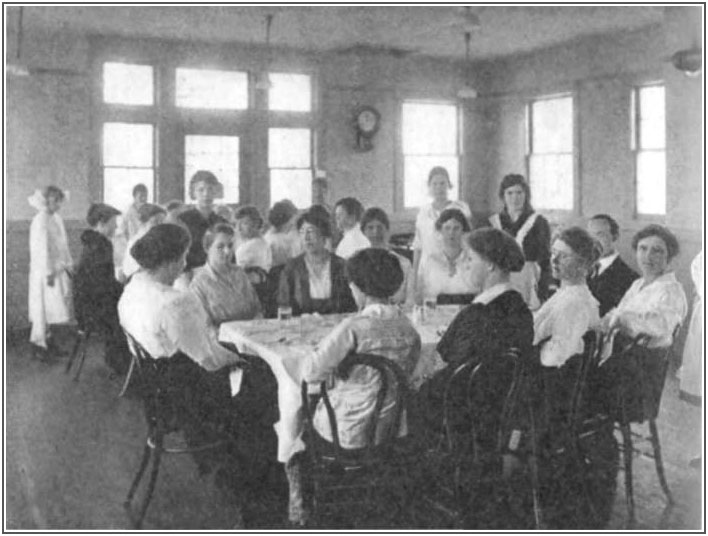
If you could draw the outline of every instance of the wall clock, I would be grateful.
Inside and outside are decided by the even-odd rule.
[[[358,150],[363,151],[368,151],[373,149],[372,137],[379,131],[380,123],[381,116],[377,109],[371,106],[362,106],[356,109],[354,116],[354,124],[356,131],[356,145]]]

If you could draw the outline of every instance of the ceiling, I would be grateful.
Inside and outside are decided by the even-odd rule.
[[[433,56],[463,58],[465,53],[464,36],[465,27],[472,31],[470,55],[474,58],[486,58],[512,54],[549,46],[587,35],[635,29],[661,22],[664,8],[656,5],[610,6],[471,6],[466,10],[464,6],[309,6],[171,6],[31,6],[24,7],[24,28],[28,33],[34,29],[117,35],[131,37],[153,37],[171,39],[263,44],[265,40],[265,16],[273,13],[272,45],[319,51],[378,48],[401,53],[412,52]],[[6,20],[10,30],[17,25],[17,6]],[[470,11],[479,19],[477,27],[470,25]]]

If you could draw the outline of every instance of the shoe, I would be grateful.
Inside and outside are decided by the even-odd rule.
[[[49,353],[48,349],[38,345],[31,344],[32,350],[32,358],[36,359],[42,362],[47,362],[51,361],[51,357]]]

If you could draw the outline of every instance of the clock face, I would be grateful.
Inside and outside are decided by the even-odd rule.
[[[364,132],[371,132],[375,130],[378,122],[378,118],[376,114],[372,111],[367,109],[360,112],[358,116],[357,121],[359,128]]]

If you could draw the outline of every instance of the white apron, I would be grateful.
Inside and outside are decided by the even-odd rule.
[[[537,310],[541,306],[537,293],[538,281],[540,280],[541,270],[537,262],[531,261],[526,261],[521,271],[510,273],[510,281],[514,289],[518,291],[531,311]],[[537,213],[533,212],[516,234],[515,239],[523,251],[523,242],[533,226],[537,217]],[[499,214],[495,214],[488,219],[493,227],[500,230],[503,230],[500,219]]]
[[[63,221],[57,213],[50,215],[43,208],[34,218],[30,227],[30,259],[28,303],[29,317],[31,324],[30,342],[46,348],[47,344],[47,328],[49,324],[69,323],[73,321],[73,306],[71,281],[66,270],[72,268],[73,263],[69,249]],[[47,286],[47,277],[53,273],[55,278],[53,287]]]

